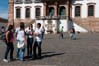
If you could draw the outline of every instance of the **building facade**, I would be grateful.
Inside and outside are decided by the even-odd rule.
[[[45,27],[46,33],[57,33],[63,25],[64,29],[64,32],[67,32],[71,26],[71,25],[73,21],[73,25],[76,30],[77,31],[82,32],[86,32],[90,31],[93,32],[98,32],[99,30],[98,23],[99,25],[99,16],[98,11],[99,11],[98,7],[99,9],[99,4],[98,0],[9,0],[9,23],[10,23],[17,27],[19,26],[20,22],[24,22],[27,28],[30,24],[33,24],[34,29],[36,28],[36,24],[39,23],[40,23]],[[72,19],[72,22],[68,20]]]

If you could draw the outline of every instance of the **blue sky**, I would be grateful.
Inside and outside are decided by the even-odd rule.
[[[0,0],[0,17],[6,18],[7,20],[8,16],[8,0]]]

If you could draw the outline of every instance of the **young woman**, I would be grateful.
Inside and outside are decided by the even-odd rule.
[[[25,49],[26,39],[25,37],[24,24],[22,21],[20,24],[20,28],[18,29],[16,29],[16,34],[18,43],[17,46],[18,50],[17,51],[17,55],[22,63],[23,61]]]
[[[27,57],[32,57],[32,51],[33,39],[33,33],[34,33],[32,24],[30,25],[28,30],[26,30],[27,38]]]
[[[8,56],[9,51],[10,53],[10,60],[13,60],[13,54],[14,48],[13,43],[14,39],[12,30],[13,28],[12,24],[11,26],[10,24],[6,33],[6,47],[7,45],[5,55],[5,59],[3,59],[4,62],[8,62],[7,58]]]

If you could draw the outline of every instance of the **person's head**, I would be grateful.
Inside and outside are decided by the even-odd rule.
[[[63,25],[62,28],[64,28]]]
[[[4,29],[6,27],[3,26],[0,28]]]
[[[13,25],[9,25],[8,27],[8,31],[11,31],[13,29]]]
[[[72,21],[72,18],[70,18],[70,21]]]
[[[24,30],[24,22],[21,22],[20,25],[20,29],[23,30]]]
[[[32,29],[33,27],[32,23],[29,27],[29,29]]]
[[[41,26],[41,24],[39,22],[37,25],[37,28],[40,28]]]

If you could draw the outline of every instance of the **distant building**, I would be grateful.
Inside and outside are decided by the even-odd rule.
[[[25,26],[29,26],[29,24],[33,24],[35,30],[35,28],[37,23],[41,23],[43,27],[44,26],[47,34],[49,32],[57,33],[62,26],[64,27],[64,32],[67,32],[69,29],[71,25],[70,26],[71,22],[70,23],[69,19],[72,19],[73,25],[75,27],[76,31],[83,32],[89,32],[87,31],[95,32],[99,32],[99,12],[98,14],[99,10],[99,1],[97,0],[9,0],[9,23],[13,24],[17,27],[21,21],[22,22],[23,22],[27,25]]]
[[[3,25],[6,29],[8,23],[8,19],[0,18],[0,29]]]

